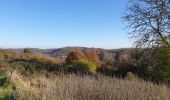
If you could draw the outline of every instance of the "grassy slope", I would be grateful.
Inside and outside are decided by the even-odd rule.
[[[112,78],[100,76],[98,78],[90,76],[67,75],[62,75],[60,76],[51,76],[47,78],[43,76],[36,77],[31,79],[21,78],[21,76],[19,80],[14,80],[14,83],[18,83],[16,85],[17,89],[15,92],[18,98],[16,99],[20,100],[27,99],[25,98],[32,100],[38,99],[43,100],[41,99],[48,100],[138,100],[169,100],[170,98],[170,90],[167,86],[163,85],[155,85],[149,82],[147,82],[139,80],[127,80]]]

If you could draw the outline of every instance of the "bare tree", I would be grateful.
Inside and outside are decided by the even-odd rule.
[[[129,33],[131,36],[131,38],[135,40],[135,42],[136,46],[141,47],[158,47],[162,44],[167,45],[165,46],[170,46],[170,0],[129,0],[129,3],[127,11],[123,17],[124,21],[128,23],[128,27],[130,31]]]

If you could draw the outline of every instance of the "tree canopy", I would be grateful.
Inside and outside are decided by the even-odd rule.
[[[141,47],[147,47],[145,46],[154,47],[159,47],[163,42],[166,46],[170,46],[170,0],[130,0],[127,11],[123,17],[124,21],[128,23],[127,28],[131,29],[130,30],[129,34],[131,35],[131,39],[132,37],[135,41],[136,46]]]

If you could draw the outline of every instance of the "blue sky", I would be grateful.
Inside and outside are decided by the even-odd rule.
[[[107,48],[111,49],[112,48],[122,48],[131,47],[131,43],[126,32],[127,31],[122,29],[125,27],[125,23],[123,23],[121,17],[125,10],[125,6],[128,0],[0,0],[0,48],[23,48],[27,47],[40,48],[56,48],[68,46],[79,46],[90,47]]]

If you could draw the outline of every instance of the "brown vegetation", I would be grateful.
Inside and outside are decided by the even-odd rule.
[[[71,63],[76,60],[86,60],[87,59],[83,53],[79,50],[76,50],[68,54],[67,58],[66,59],[66,63]]]
[[[100,58],[96,50],[94,49],[88,49],[84,51],[84,53],[88,60],[89,60],[96,63],[99,67],[101,63]]]
[[[98,77],[85,76],[69,75],[62,75],[60,76],[55,76],[48,78],[42,76],[33,78],[34,79],[26,80],[27,79],[14,81],[15,82],[16,82],[17,89],[15,92],[16,97],[17,95],[17,100],[29,99],[30,100],[35,100],[35,98],[43,100],[72,100],[128,100],[137,100],[135,99],[142,100],[169,100],[170,98],[170,90],[167,86],[163,85],[155,85],[149,82],[147,82],[139,80],[125,80],[119,79],[100,76]]]

